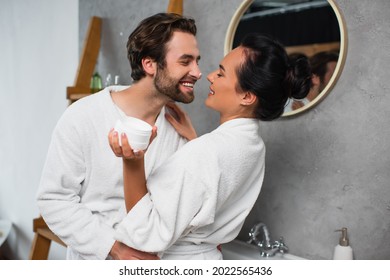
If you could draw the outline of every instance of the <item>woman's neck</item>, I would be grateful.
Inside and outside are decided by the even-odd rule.
[[[220,113],[220,124],[222,124],[226,122],[234,119],[245,118],[255,118],[254,115],[254,114],[246,112],[242,112],[240,113],[229,115],[224,115]]]

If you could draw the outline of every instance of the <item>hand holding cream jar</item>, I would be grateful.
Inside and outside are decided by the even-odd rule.
[[[122,146],[120,134],[125,133],[128,139],[131,148],[135,151],[145,150],[149,146],[150,139],[152,132],[152,126],[146,122],[137,118],[131,117],[125,117],[121,119],[118,119],[115,125],[114,130],[118,132],[119,138],[119,144]]]

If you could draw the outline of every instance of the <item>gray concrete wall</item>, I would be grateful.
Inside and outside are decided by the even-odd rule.
[[[339,234],[333,231],[342,227],[347,227],[356,259],[390,259],[390,171],[389,153],[390,147],[388,121],[390,110],[388,69],[390,64],[389,48],[390,42],[390,22],[388,15],[390,4],[388,0],[371,1],[367,0],[350,1],[337,0],[346,21],[349,44],[347,59],[343,72],[332,92],[318,106],[294,118],[286,118],[263,124],[263,136],[267,146],[266,173],[262,192],[239,237],[245,240],[250,227],[258,220],[266,222],[274,239],[282,235],[292,254],[311,259],[331,259],[334,247],[338,242]],[[149,15],[166,10],[168,0],[150,1],[137,0],[127,1],[79,0],[80,32],[80,48],[83,41],[89,18],[94,15],[103,17],[103,36],[98,68],[103,77],[108,73],[120,75],[122,84],[130,83],[130,75],[125,46],[129,34],[140,20]],[[216,67],[223,56],[225,34],[231,18],[242,0],[194,0],[184,2],[184,14],[192,16],[197,22],[199,32],[198,39],[202,57],[200,67],[205,75]],[[203,102],[207,94],[208,84],[206,78],[197,84],[197,97],[193,104],[184,106],[191,116],[199,133],[205,133],[218,126],[218,116],[204,107]]]

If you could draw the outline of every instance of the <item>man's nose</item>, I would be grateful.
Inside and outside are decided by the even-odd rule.
[[[201,78],[202,74],[198,65],[199,64],[195,64],[193,68],[190,73],[190,75],[197,79],[198,81]]]

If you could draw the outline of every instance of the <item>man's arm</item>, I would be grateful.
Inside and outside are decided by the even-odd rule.
[[[88,208],[81,194],[82,185],[86,177],[86,161],[83,146],[90,135],[83,135],[79,132],[83,130],[78,125],[80,113],[80,109],[74,112],[74,107],[66,111],[56,126],[54,131],[43,171],[39,188],[37,195],[37,203],[40,213],[52,231],[69,247],[76,251],[82,259],[106,259],[115,241],[113,235],[114,229],[108,224],[107,224]],[[99,207],[97,199],[95,204]]]
[[[158,260],[160,259],[156,255],[140,251],[133,248],[129,247],[122,243],[117,241],[116,240],[110,252],[110,256],[115,260]]]

